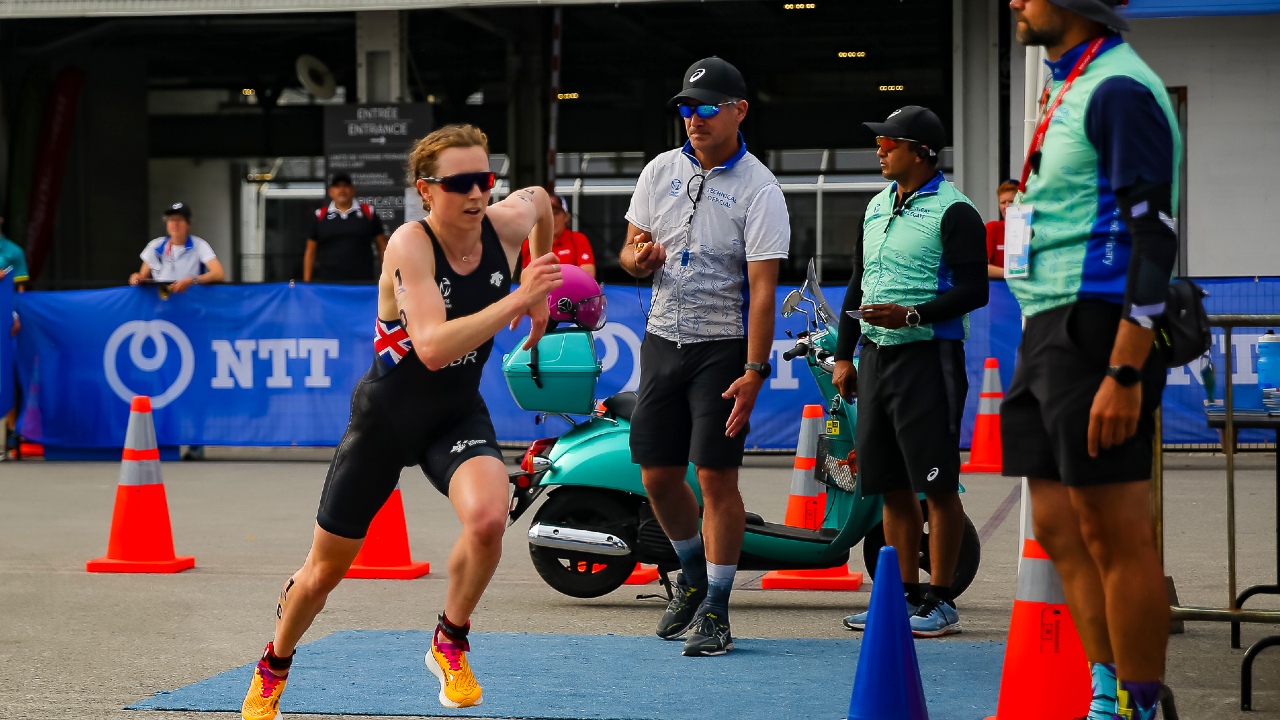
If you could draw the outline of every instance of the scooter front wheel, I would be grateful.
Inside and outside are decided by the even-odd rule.
[[[960,551],[951,587],[957,597],[967,590],[975,578],[980,565],[981,555],[981,545],[977,529],[966,514]],[[863,557],[868,573],[874,577],[879,557],[879,551],[886,544],[883,525],[878,523],[863,539]],[[927,528],[921,535],[919,568],[926,573],[930,573],[929,534]],[[924,517],[928,518],[926,501],[921,501]]]
[[[575,598],[593,598],[605,595],[619,588],[630,575],[636,564],[635,553],[617,556],[581,552],[555,547],[544,547],[531,544],[529,550],[534,568],[546,583],[559,592]],[[613,493],[568,487],[553,491],[533,518],[533,522],[567,528],[609,533],[625,539],[634,548],[638,515],[636,510]]]

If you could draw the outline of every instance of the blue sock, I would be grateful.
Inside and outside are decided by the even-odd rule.
[[[1116,720],[1154,720],[1161,693],[1161,685],[1160,681],[1135,682],[1120,680],[1119,684],[1117,713]]]
[[[737,565],[718,565],[707,561],[706,568],[708,583],[708,593],[704,604],[706,608],[719,611],[727,616],[728,610],[728,603],[737,569]]]
[[[698,533],[692,538],[680,541],[672,540],[672,545],[678,557],[685,582],[692,588],[699,589],[707,589],[707,569],[702,535]]]
[[[1096,663],[1091,662],[1090,667],[1092,682],[1092,700],[1087,720],[1112,720],[1117,710],[1117,699],[1118,682],[1116,676],[1114,664],[1108,663]]]

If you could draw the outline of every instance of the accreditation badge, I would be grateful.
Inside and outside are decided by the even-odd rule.
[[[1009,279],[1027,279],[1029,275],[1030,244],[1032,231],[1033,205],[1009,205],[1005,212],[1005,233],[1004,278]]]

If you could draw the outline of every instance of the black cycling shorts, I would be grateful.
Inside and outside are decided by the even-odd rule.
[[[968,390],[963,341],[935,339],[888,346],[866,345],[861,351],[857,377],[858,384],[856,439],[859,478],[862,494],[875,495],[904,489],[926,494],[958,492],[960,461],[960,423]]]
[[[640,354],[641,373],[637,404],[631,422],[630,445],[633,462],[642,466],[684,466],[691,462],[700,467],[741,467],[749,425],[732,438],[725,436],[726,426],[735,401],[721,396],[744,372],[747,342],[741,338],[678,344],[649,332],[643,340]]]
[[[1151,479],[1155,408],[1159,407],[1167,372],[1153,352],[1142,370],[1142,405],[1136,435],[1117,447],[1101,450],[1095,459],[1087,454],[1087,436],[1090,412],[1096,393],[1104,379],[1121,317],[1121,306],[1101,300],[1088,299],[1040,313],[1027,319],[1010,388],[1000,407],[1004,475],[1061,481],[1065,486],[1087,486]]]
[[[460,400],[443,397],[423,397],[413,385],[426,370],[415,358],[407,358],[385,375],[375,363],[353,390],[350,421],[329,468],[317,515],[317,523],[326,531],[345,538],[363,539],[371,522],[399,482],[403,468],[418,464],[430,482],[447,497],[451,478],[461,464],[474,457],[487,456],[503,459],[487,407],[478,392]]]

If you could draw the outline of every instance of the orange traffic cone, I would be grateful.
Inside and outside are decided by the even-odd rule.
[[[816,530],[821,527],[825,513],[826,495],[822,484],[814,480],[818,439],[823,421],[823,409],[821,405],[806,405],[803,410],[801,426],[793,469],[793,476],[784,523],[788,526]],[[840,567],[809,570],[777,570],[766,573],[761,580],[762,588],[768,590],[782,589],[833,590],[855,591],[860,588],[863,578],[862,573],[850,573],[846,565]]]
[[[430,567],[429,562],[413,562],[408,541],[404,507],[398,484],[371,523],[363,544],[352,565],[344,577],[370,579],[414,579],[429,573]]]
[[[1041,720],[1069,720],[1087,715],[1092,696],[1092,683],[1088,662],[1065,600],[1061,579],[1044,549],[1035,539],[1031,519],[1029,490],[1024,480],[1023,489],[1023,542],[1018,574],[1018,587],[1013,607],[996,715],[986,720],[1021,720],[1026,717]]]
[[[987,358],[984,367],[983,385],[980,395],[979,406],[972,437],[969,462],[961,464],[961,472],[999,473],[1002,469],[1002,447],[1000,425],[1000,407],[1003,397],[997,358]]]
[[[86,562],[87,572],[147,573],[175,573],[194,567],[194,557],[176,557],[175,552],[149,397],[137,396],[132,399],[108,546],[107,556]]]
[[[648,566],[637,563],[635,568],[629,577],[624,582],[625,585],[644,585],[655,581],[659,578],[659,573],[656,566]]]

